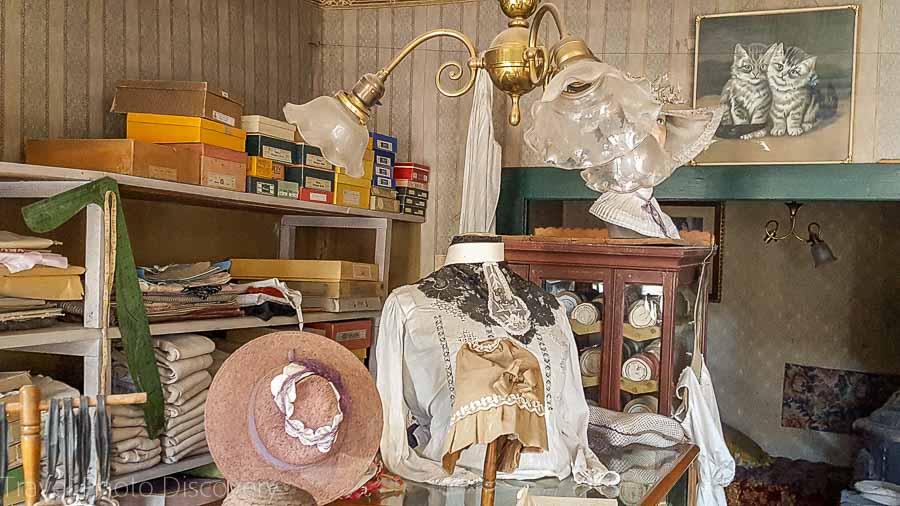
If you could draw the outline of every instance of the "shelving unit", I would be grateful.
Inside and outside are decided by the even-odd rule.
[[[49,197],[108,176],[118,182],[121,196],[126,199],[161,200],[192,206],[248,210],[281,215],[278,258],[293,258],[296,227],[319,227],[375,230],[374,260],[379,267],[379,278],[382,283],[387,283],[392,221],[419,223],[425,221],[419,217],[296,200],[285,199],[103,172],[0,162],[0,199],[32,199]],[[101,328],[101,281],[104,277],[104,260],[103,209],[91,204],[86,210],[85,251],[85,324],[60,323],[50,328],[0,333],[0,349],[74,356],[81,357],[84,362],[84,395],[99,395],[100,377],[110,372],[101,370],[99,353],[103,336]],[[150,326],[151,335],[203,332],[234,329],[291,326],[299,325],[296,317],[274,317],[267,321],[253,316],[158,323]],[[208,464],[212,460],[208,454],[189,458],[175,464],[162,464],[150,469],[113,479],[113,487],[118,488]],[[372,318],[377,322],[381,311],[358,311],[341,313],[310,312],[303,315],[306,323]],[[120,339],[119,328],[112,327],[107,332],[108,339]]]
[[[189,470],[208,464],[212,462],[211,456],[207,453],[187,458],[173,464],[160,464],[152,468],[112,478],[110,487],[114,490],[123,488],[134,484],[164,476]]]

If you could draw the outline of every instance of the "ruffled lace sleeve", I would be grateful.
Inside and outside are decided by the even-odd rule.
[[[384,306],[375,348],[376,364],[376,384],[383,403],[384,425],[380,448],[383,461],[387,469],[405,479],[445,486],[464,486],[479,482],[481,477],[459,466],[453,474],[448,474],[439,463],[424,458],[409,447],[406,428],[409,410],[404,397],[403,380],[404,365],[403,361],[406,332],[406,316],[397,293],[393,292],[387,299]]]
[[[587,441],[587,431],[589,415],[587,403],[584,397],[580,373],[578,352],[569,322],[562,307],[555,310],[559,327],[571,344],[569,362],[573,366],[567,367],[564,389],[562,394],[565,414],[560,424],[563,438],[571,450],[573,479],[579,484],[594,487],[617,485],[620,480],[619,474],[610,470],[601,462],[590,448]]]

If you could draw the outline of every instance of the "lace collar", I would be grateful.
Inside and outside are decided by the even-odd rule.
[[[486,263],[482,264],[461,264],[447,265],[419,281],[416,286],[426,296],[452,304],[474,321],[487,325],[504,328],[514,338],[527,345],[534,337],[537,327],[550,327],[556,324],[553,312],[559,305],[556,299],[510,270],[505,263]],[[496,287],[508,286],[509,294],[497,293]],[[489,285],[495,287],[494,293],[489,289]]]

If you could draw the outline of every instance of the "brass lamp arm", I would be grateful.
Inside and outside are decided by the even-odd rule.
[[[538,35],[542,20],[545,14],[549,12],[554,20],[561,40],[569,35],[568,31],[557,6],[552,3],[543,3],[538,8],[535,14],[530,28],[528,44],[529,48],[534,48],[538,47]]]
[[[462,65],[456,61],[450,61],[441,65],[435,77],[435,83],[439,91],[447,97],[458,97],[468,92],[474,85],[476,78],[476,70],[483,65],[471,40],[459,31],[448,29],[437,29],[423,33],[412,40],[383,68],[374,74],[366,74],[361,77],[350,91],[339,91],[335,95],[348,110],[355,115],[361,124],[365,125],[369,118],[372,108],[379,103],[385,92],[385,82],[395,68],[418,46],[431,39],[444,36],[456,39],[464,44],[469,54],[467,65],[470,70],[468,80],[463,87],[457,90],[446,90],[441,84],[441,76],[445,69],[451,68],[447,76],[450,80],[457,81],[462,77]]]

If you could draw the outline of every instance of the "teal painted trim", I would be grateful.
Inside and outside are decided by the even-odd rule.
[[[758,200],[843,201],[900,201],[900,164],[870,164],[757,165],[723,166],[697,166],[681,167],[667,180],[655,189],[654,194],[658,199],[692,201]],[[578,172],[546,167],[504,168],[502,175],[501,192],[497,215],[498,232],[506,234],[526,234],[528,200],[555,200],[594,199],[599,195],[585,186]]]

